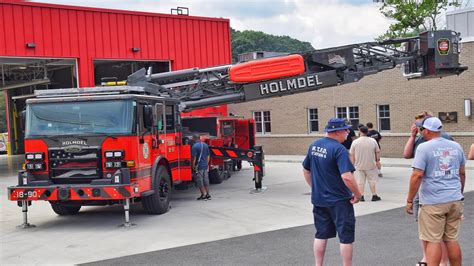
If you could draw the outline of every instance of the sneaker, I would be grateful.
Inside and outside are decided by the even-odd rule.
[[[206,196],[205,195],[201,195],[201,196],[196,199],[199,200],[205,200],[206,198]]]
[[[379,201],[382,199],[377,195],[373,195],[372,200],[373,201]]]
[[[364,196],[361,196],[360,201],[361,202],[365,202]]]
[[[211,200],[211,197],[208,193],[205,197],[206,200]]]

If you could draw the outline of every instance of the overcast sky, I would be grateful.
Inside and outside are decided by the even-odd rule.
[[[45,0],[37,2],[46,2],[60,4],[131,10],[170,14],[170,9],[180,6],[188,7],[190,15],[194,16],[215,17],[221,17],[230,19],[231,27],[238,30],[256,30],[275,35],[286,35],[300,40],[309,42],[317,49],[367,41],[371,41],[386,31],[390,23],[380,14],[379,5],[370,0],[186,0],[97,0]]]

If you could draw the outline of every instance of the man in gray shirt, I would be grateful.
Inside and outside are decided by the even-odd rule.
[[[420,202],[421,206],[419,214],[419,238],[428,242],[426,251],[427,265],[439,265],[441,258],[441,248],[439,244],[442,240],[446,244],[450,265],[461,265],[462,259],[461,250],[458,242],[458,238],[463,209],[463,193],[465,181],[465,156],[461,146],[457,143],[441,137],[442,122],[435,117],[430,117],[417,124],[423,136],[427,141],[419,145],[412,165],[413,169],[410,181],[410,187],[407,199],[406,212],[413,214],[413,199],[419,189]]]

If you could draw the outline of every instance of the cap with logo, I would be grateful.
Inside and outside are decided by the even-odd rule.
[[[416,126],[421,127],[430,131],[437,132],[441,131],[442,127],[442,123],[440,119],[436,117],[427,117],[422,121],[416,122]]]
[[[347,120],[343,118],[331,118],[328,122],[325,128],[325,132],[331,132],[349,129],[350,127],[351,129],[352,125],[347,123]]]

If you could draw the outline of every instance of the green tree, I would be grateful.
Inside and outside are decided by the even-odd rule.
[[[439,23],[440,15],[450,7],[461,7],[463,1],[455,0],[385,0],[380,8],[381,13],[387,18],[391,19],[394,21],[384,35],[378,37],[378,40],[397,37],[406,37],[418,35],[421,32],[429,30],[437,30],[439,27]]]
[[[264,33],[260,31],[254,31],[248,30],[242,31],[238,31],[231,28],[232,52],[232,58],[234,63],[238,61],[238,54],[257,51],[283,52],[292,53],[300,53],[315,50],[309,42],[302,42],[296,39],[291,38],[288,36],[277,36]]]
[[[0,91],[0,133],[6,132],[7,131],[7,127],[6,116],[5,100],[4,96],[3,91]]]

